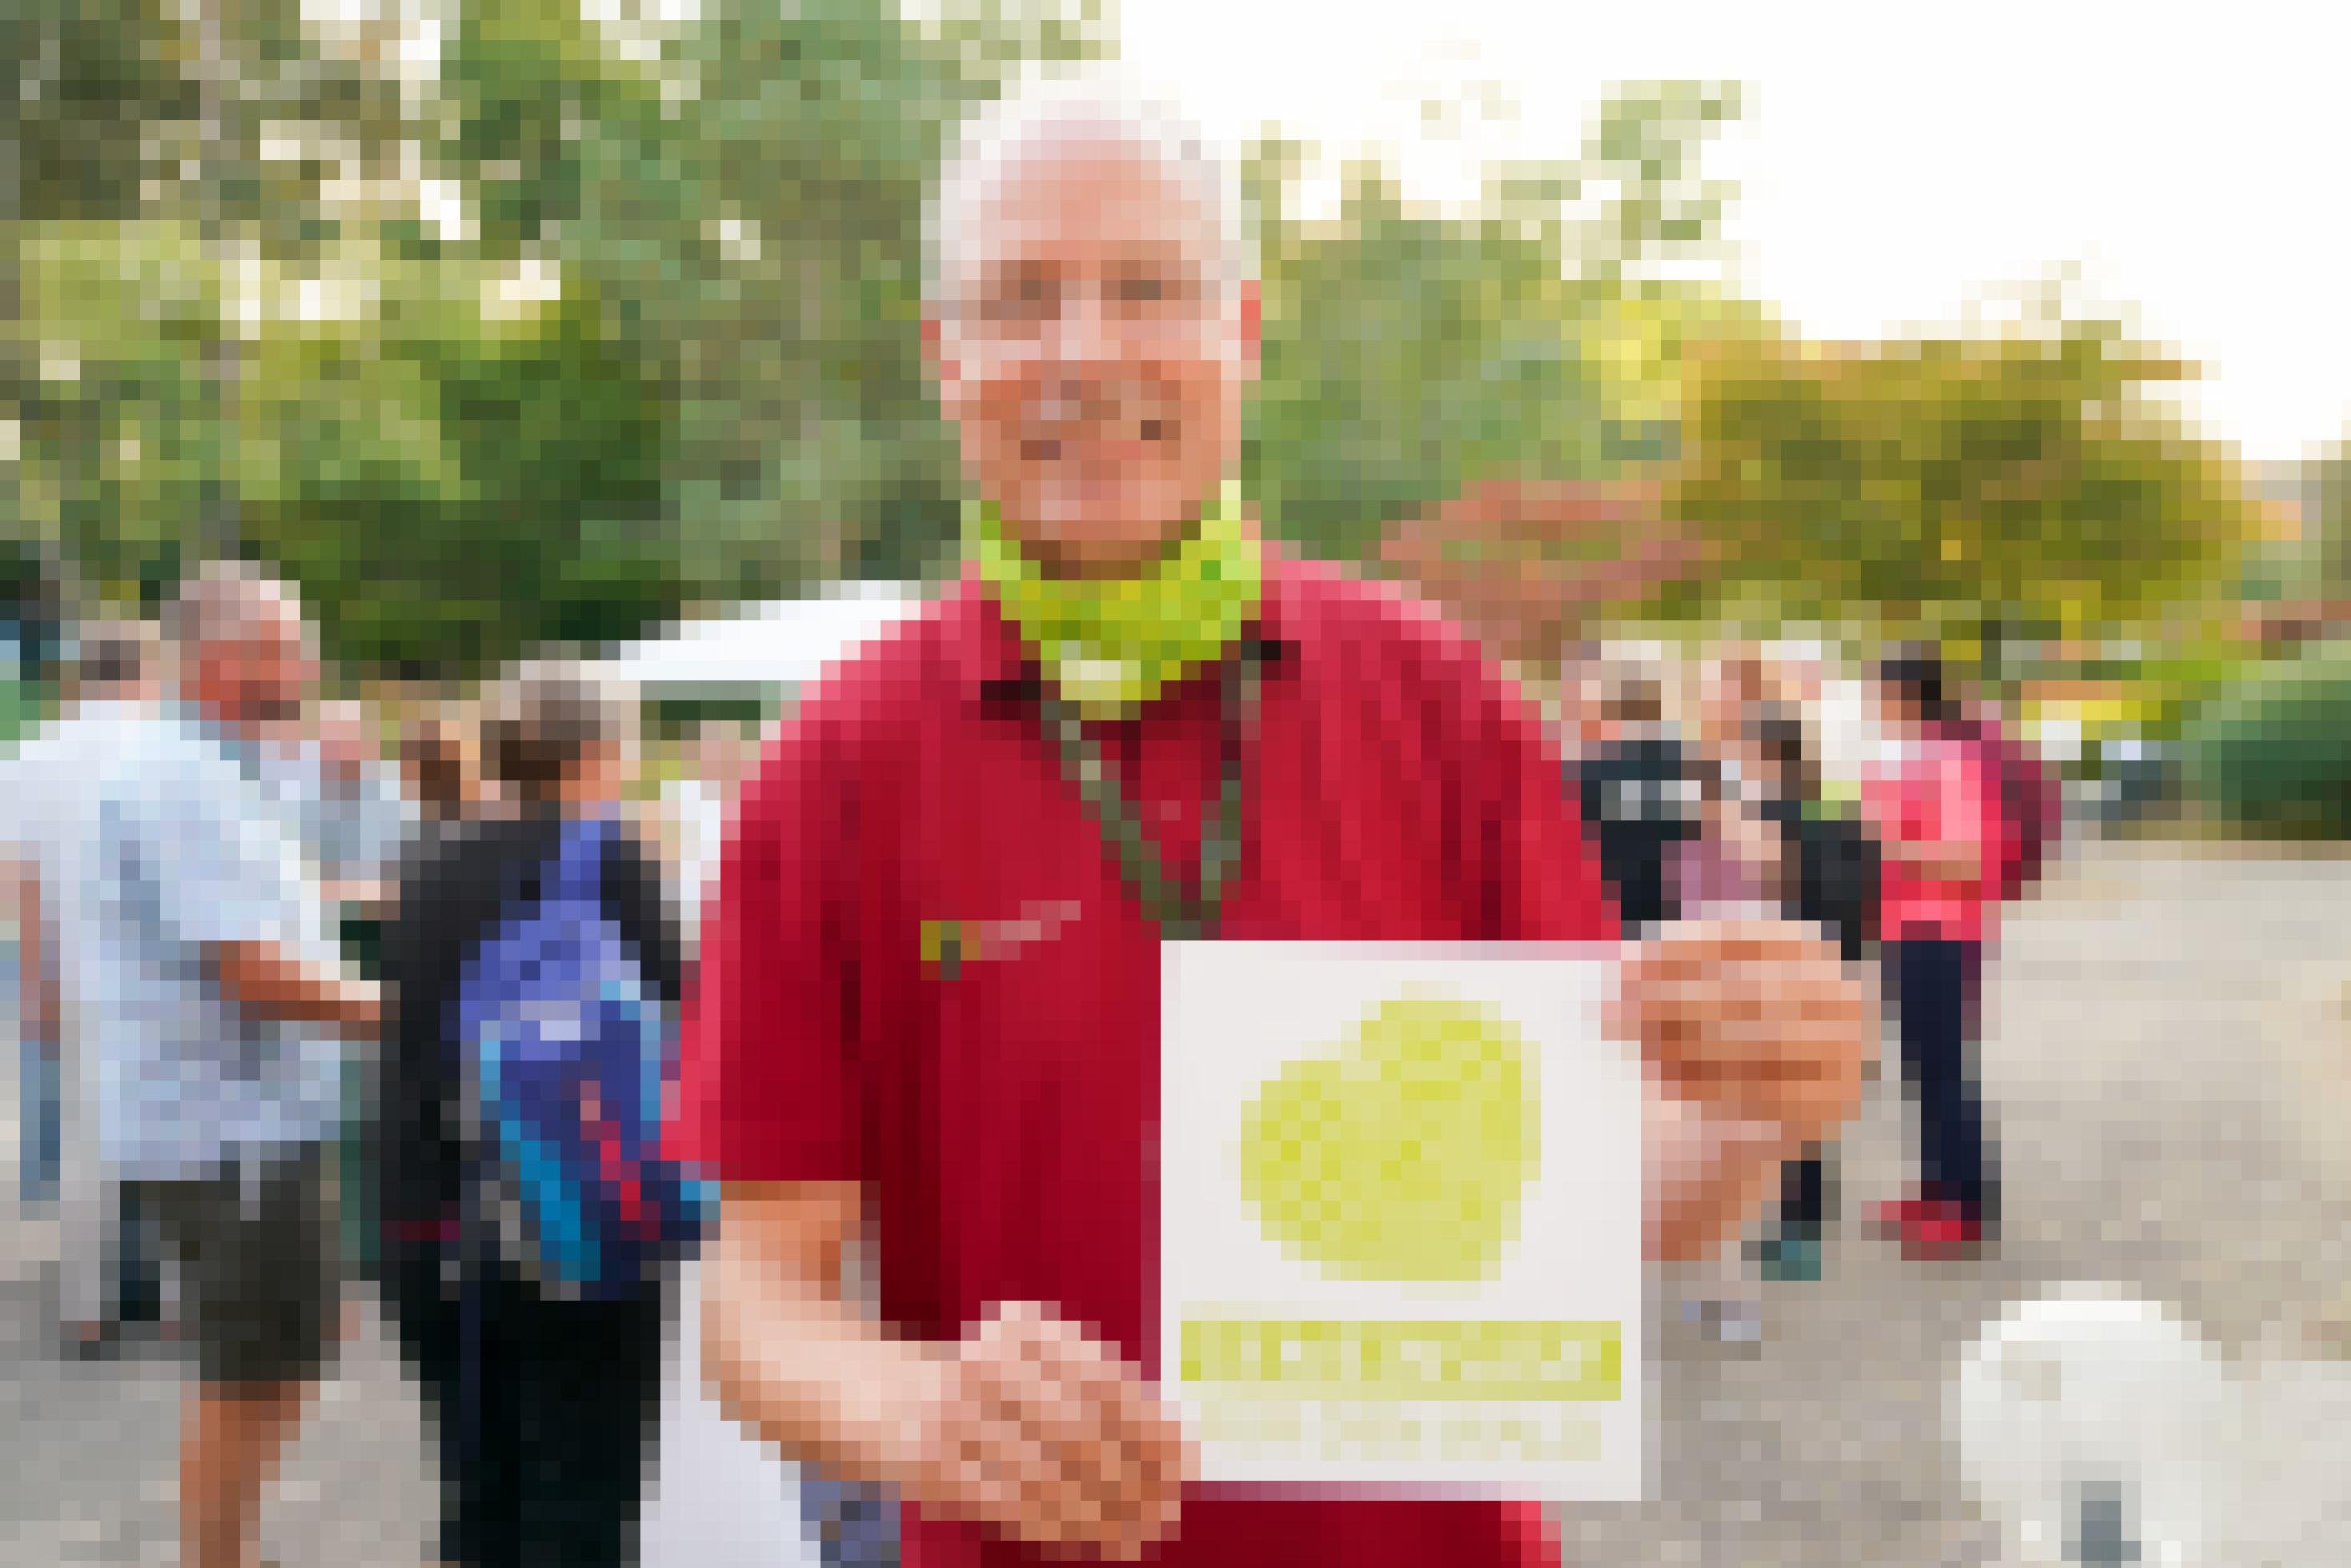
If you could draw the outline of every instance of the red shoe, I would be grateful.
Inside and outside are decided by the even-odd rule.
[[[1899,1199],[1881,1201],[1872,1206],[1870,1212],[1869,1228],[1873,1234],[1890,1237],[1896,1235],[1910,1223],[1914,1216],[1926,1208],[1926,1200],[1916,1196]]]
[[[1975,1256],[1984,1244],[1985,1228],[1980,1210],[1955,1200],[1913,1197],[1879,1205],[1874,1214],[1877,1228],[1897,1241],[1905,1258],[1914,1261],[1948,1260]]]

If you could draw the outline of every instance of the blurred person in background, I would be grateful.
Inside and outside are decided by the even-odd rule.
[[[1833,943],[1847,966],[1862,966],[1875,951],[1880,896],[1879,852],[1858,815],[1838,809],[1825,799],[1802,711],[1783,706],[1761,715],[1741,754],[1750,807],[1782,840],[1776,898],[1784,917],[1813,925]],[[1825,1149],[1816,1144],[1783,1167],[1781,1197],[1752,1253],[1768,1280],[1810,1281],[1821,1278],[1823,1239],[1833,1210]]]
[[[1729,641],[1714,646],[1698,661],[1695,699],[1697,713],[1692,727],[1695,742],[1712,759],[1736,758],[1745,749],[1758,717],[1777,695],[1775,671],[1761,647],[1748,641]]]
[[[257,766],[266,787],[308,853],[336,915],[338,932],[362,961],[372,966],[376,935],[372,927],[414,815],[398,765],[382,754],[369,708],[358,701],[341,699],[312,704],[273,727],[259,748]]]
[[[413,822],[401,856],[402,869],[426,856],[488,810],[491,788],[485,777],[474,728],[452,711],[433,713],[413,719],[403,729],[398,752],[403,791],[413,805]],[[401,877],[392,879],[395,893]]]
[[[1882,756],[1864,784],[1864,811],[1884,856],[1879,926],[1884,983],[1897,1021],[1906,1083],[1917,1109],[1920,1179],[1908,1196],[1881,1206],[1876,1218],[1913,1259],[1962,1256],[1981,1248],[1996,1224],[1998,1190],[1974,1056],[1980,1021],[1985,946],[1994,929],[2001,886],[2002,827],[1999,779],[1981,750],[1957,735],[1958,712],[1939,654],[1928,646],[1907,646],[1888,653],[1877,667],[1875,693],[1886,742]]]
[[[1595,850],[1602,875],[1614,894],[1626,936],[1638,938],[1677,916],[1667,877],[1674,848],[1700,833],[1702,785],[1691,751],[1666,721],[1661,677],[1653,666],[1617,657],[1588,678],[1598,716],[1590,745],[1573,767],[1573,781],[1587,840]]]
[[[378,1222],[389,1298],[408,1362],[420,1378],[436,1437],[443,1503],[441,1558],[471,1568],[546,1563],[589,1568],[633,1561],[637,1522],[654,1451],[667,1286],[660,1271],[601,1292],[568,1292],[528,1270],[483,1222],[504,1156],[482,1096],[478,1040],[467,1036],[502,945],[556,906],[569,924],[562,941],[592,941],[591,925],[607,921],[648,996],[665,1011],[678,1000],[682,960],[657,862],[623,825],[620,798],[630,732],[628,719],[589,685],[551,672],[519,679],[485,727],[486,758],[511,810],[443,831],[405,867],[384,952],[393,1012],[371,1149],[380,1173]],[[591,1126],[603,1115],[594,1103],[568,1108]]]
[[[59,1195],[59,1320],[68,1350],[88,1355],[107,1347],[124,1322],[170,1317],[169,1292],[147,1221],[129,1210],[124,1190],[101,1155],[93,1093],[104,1086],[84,1077],[67,1019],[56,1009],[57,944],[76,934],[52,929],[38,906],[40,844],[68,833],[62,813],[73,795],[102,770],[106,753],[122,721],[157,711],[162,694],[162,648],[154,626],[139,622],[89,622],[75,634],[61,686],[63,707],[1,768],[13,813],[8,834],[18,847],[12,868],[18,904],[25,1155],[24,1193],[30,1198]]]
[[[59,935],[52,1005],[67,1019],[95,1117],[99,1153],[156,1220],[178,1267],[198,1365],[180,1452],[181,1561],[191,1568],[251,1568],[262,1493],[332,1347],[330,1320],[339,1291],[334,1241],[324,1199],[324,1146],[337,1126],[343,1035],[369,1036],[381,1018],[375,988],[345,976],[305,851],[256,781],[259,747],[299,716],[318,677],[310,635],[291,590],[243,562],[210,566],[183,583],[164,623],[175,666],[168,705],[109,704],[83,753],[88,762],[41,821],[40,892],[49,929]]]

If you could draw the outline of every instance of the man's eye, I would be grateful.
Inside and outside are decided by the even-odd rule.
[[[1026,277],[1008,281],[1003,287],[992,292],[987,302],[986,312],[992,319],[1013,320],[1035,319],[1053,307],[1054,291],[1049,280],[1040,277]]]
[[[1134,275],[1123,279],[1119,287],[1119,297],[1127,303],[1155,303],[1173,297],[1176,291],[1160,277],[1146,275]]]

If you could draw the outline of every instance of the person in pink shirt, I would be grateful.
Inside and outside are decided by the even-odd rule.
[[[1887,748],[1865,779],[1863,808],[1883,852],[1881,927],[1885,989],[1897,1018],[1906,1084],[1918,1109],[1921,1180],[1911,1196],[1880,1207],[1877,1218],[1913,1258],[1955,1257],[1979,1249],[1996,1218],[1996,1189],[1973,1054],[1980,1019],[1983,960],[1998,899],[2001,821],[1999,787],[1979,751],[1956,738],[1941,662],[1932,652],[1910,649],[1888,656],[1878,668],[1876,695]]]

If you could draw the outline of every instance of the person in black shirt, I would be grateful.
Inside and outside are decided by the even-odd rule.
[[[487,734],[488,760],[515,810],[449,832],[421,850],[405,870],[383,949],[384,977],[392,997],[374,1146],[382,1268],[403,1348],[436,1415],[444,1500],[443,1559],[474,1567],[528,1562],[586,1565],[630,1562],[658,1406],[665,1293],[658,1286],[622,1300],[559,1301],[459,1247],[467,1176],[461,1121],[465,1079],[453,1024],[467,965],[505,919],[533,905],[568,821],[612,805],[622,755],[620,720],[577,683],[542,677],[528,683]],[[624,832],[613,838],[600,873],[603,907],[634,954],[646,986],[673,1009],[680,996],[683,956],[656,862]],[[461,1387],[470,1310],[479,1335],[477,1386]]]
[[[1604,879],[1616,898],[1625,937],[1638,940],[1675,916],[1667,875],[1671,847],[1695,838],[1701,830],[1701,779],[1687,748],[1667,732],[1662,719],[1662,699],[1656,680],[1643,674],[1620,670],[1606,677],[1599,742],[1572,768],[1585,831],[1597,854]]]

